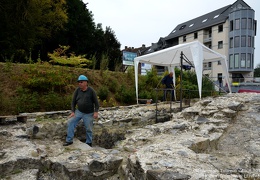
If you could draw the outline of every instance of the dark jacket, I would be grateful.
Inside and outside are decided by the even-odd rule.
[[[170,77],[170,75],[168,75],[164,76],[164,77],[161,82],[162,82],[162,85],[163,83],[166,87],[167,88],[173,88],[173,77]]]
[[[89,113],[98,112],[99,108],[99,104],[98,99],[96,93],[93,88],[89,87],[88,87],[86,91],[83,91],[79,88],[76,89],[73,96],[72,103],[71,107],[73,112],[75,112],[76,107],[80,112],[85,113]]]

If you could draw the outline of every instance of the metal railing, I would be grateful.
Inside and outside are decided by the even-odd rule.
[[[228,89],[226,89],[222,86],[221,88],[221,84],[223,83],[217,83],[207,76],[205,75],[203,75],[203,76],[213,83],[215,87],[217,87],[219,91],[219,93],[224,92],[224,93],[228,93],[227,90]]]
[[[165,88],[157,88],[153,89],[156,91],[156,101],[155,99],[156,107],[156,122],[158,122],[157,116],[158,118],[158,94],[161,90],[163,93],[163,97],[165,91],[170,91],[170,102],[169,100],[170,108],[170,113],[172,113],[173,109],[172,110],[173,102],[178,102],[180,103],[180,107],[179,108],[181,112],[182,110],[182,105],[183,101],[182,98],[179,102],[177,99],[178,99],[176,96],[176,92],[180,92],[181,91],[181,89],[171,88],[173,89]],[[182,90],[183,91],[187,91],[188,93],[188,97],[184,99],[185,103],[185,105],[187,101],[188,108],[189,106],[190,108],[191,98],[191,94],[196,92],[196,93],[200,92],[198,90],[182,89]],[[204,93],[209,93],[212,97],[216,91],[212,90],[202,90],[202,97]],[[175,95],[174,99],[176,100],[172,101],[172,91],[175,91]],[[223,92],[225,93],[226,91],[221,92],[223,93]],[[167,99],[166,102],[168,102]]]

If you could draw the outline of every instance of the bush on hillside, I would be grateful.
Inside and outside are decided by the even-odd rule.
[[[31,90],[42,92],[46,92],[51,91],[58,92],[60,93],[66,89],[68,89],[64,87],[68,86],[74,77],[72,73],[67,73],[67,69],[62,68],[62,67],[57,69],[52,66],[48,64],[41,65],[37,64],[32,64],[24,68],[24,72],[16,77],[20,82],[25,87]]]
[[[99,98],[101,107],[115,106],[120,105],[130,105],[136,103],[135,84],[134,71],[130,68],[127,73],[104,70],[101,77],[99,71],[82,68],[73,68],[61,66],[54,66],[47,63],[24,64],[0,63],[1,74],[0,79],[1,83],[0,90],[0,115],[16,114],[20,112],[31,112],[44,111],[65,110],[70,109],[72,95],[77,85],[76,80],[79,74],[85,74],[89,79],[89,83],[96,91]],[[156,102],[156,99],[161,100],[163,96],[163,90],[156,91],[155,88],[162,88],[161,80],[163,76],[158,76],[156,70],[152,69],[147,75],[139,75],[138,81],[139,89],[139,98],[148,99],[153,99],[152,102]],[[188,92],[183,92],[183,98],[189,98],[198,97],[197,81],[195,72],[189,71],[183,73],[183,89],[187,89],[194,92],[190,94]],[[211,95],[215,92],[212,83],[207,79],[203,77],[202,89],[203,87],[202,95],[205,96]],[[179,77],[180,71],[176,68],[176,88],[179,88]]]
[[[98,90],[97,94],[99,98],[99,99],[103,101],[108,99],[109,91],[108,87],[106,86],[101,86]]]
[[[93,68],[94,64],[93,65],[93,61],[87,59],[83,56],[75,56],[75,54],[67,54],[67,50],[71,47],[67,46],[60,46],[60,47],[54,50],[53,53],[48,53],[49,58],[52,59],[48,62],[53,65],[67,66],[72,67],[89,68]]]
[[[135,102],[136,96],[135,91],[133,87],[128,89],[125,85],[121,85],[118,91],[119,92],[116,92],[115,96],[116,100],[122,103],[131,104]]]
[[[138,84],[139,94],[139,98],[142,99],[152,99],[154,103],[155,101],[156,103],[156,99],[158,100],[162,100],[163,94],[163,92],[161,91],[156,91],[156,89],[162,89],[163,87],[161,83],[162,76],[158,76],[157,74],[157,70],[154,68],[152,68],[151,71],[147,71],[147,74],[145,75],[140,75],[139,78]]]

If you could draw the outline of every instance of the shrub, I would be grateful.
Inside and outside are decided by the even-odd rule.
[[[185,98],[198,98],[199,96],[199,92],[197,83],[197,79],[196,72],[194,71],[185,71],[183,72],[182,83],[182,90],[183,88],[182,97]],[[207,78],[203,77],[202,80],[202,97],[204,97],[212,95],[214,92],[214,87],[212,82]],[[178,77],[176,88],[177,89],[176,92],[177,99],[181,98],[180,97],[180,82]],[[180,70],[178,70],[178,74],[180,74]]]
[[[65,66],[74,67],[88,68],[92,68],[93,63],[92,61],[87,59],[82,56],[73,56],[69,58],[59,57],[54,57],[50,56],[51,58],[51,60],[49,62],[50,64],[55,65]]]
[[[153,99],[153,102],[157,101],[156,100],[156,99],[158,100],[162,99],[163,95],[162,91],[160,91],[156,92],[155,88],[162,88],[161,82],[162,77],[157,75],[157,70],[154,68],[152,68],[151,71],[147,71],[147,74],[145,75],[139,76],[139,80],[140,79],[138,84],[139,90],[139,98],[148,99]]]
[[[101,86],[99,89],[97,94],[100,100],[105,101],[103,100],[107,100],[109,94],[109,90],[107,86]]]
[[[140,91],[139,96],[139,98],[144,99],[152,98],[151,97],[151,92],[147,91]]]
[[[131,103],[135,102],[135,90],[131,88],[127,89],[124,85],[120,85],[122,86],[120,87],[118,92],[115,95],[116,100],[120,102],[125,103],[131,104]]]
[[[136,81],[135,80],[135,78],[134,73],[135,75],[134,71],[134,67],[130,66],[129,68],[128,66],[127,72],[127,76],[128,80],[130,80],[132,82]]]
[[[17,114],[16,104],[17,102],[15,99],[15,97],[9,97],[4,94],[3,91],[0,90],[0,114],[3,115]]]
[[[48,64],[41,65],[37,64],[33,64],[24,69],[24,73],[16,78],[18,79],[22,82],[23,86],[31,90],[35,90],[40,92],[55,91],[59,92],[63,90],[71,80],[72,78],[72,74],[66,73],[63,72],[65,71],[61,68],[58,70],[52,66]]]
[[[70,109],[71,102],[72,96],[70,95],[64,96],[60,94],[53,92],[49,92],[49,93],[42,96],[41,99],[42,108],[44,108],[46,112],[47,111],[54,111],[62,109]]]
[[[20,87],[20,88],[17,89],[17,93],[16,102],[17,113],[26,112],[30,112],[39,111],[40,109],[40,105],[39,101],[40,97],[38,93],[39,92],[30,92],[30,90],[25,88]]]
[[[48,53],[48,57],[49,56],[51,60],[49,62],[50,64],[55,65],[65,66],[76,67],[87,68],[91,68],[93,67],[93,63],[92,61],[87,59],[83,56],[76,56],[76,55],[72,53],[68,55],[67,52],[67,50],[71,47],[67,46],[61,46],[60,44],[59,48],[56,49],[52,52],[54,53]]]
[[[115,79],[111,79],[110,83],[108,84],[109,88],[110,91],[114,93],[117,91],[118,83]]]
[[[100,64],[100,69],[102,73],[102,70],[108,70],[108,66],[109,62],[108,55],[106,54],[102,54],[102,58]]]

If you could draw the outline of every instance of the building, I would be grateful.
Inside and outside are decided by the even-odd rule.
[[[255,19],[255,12],[244,0],[237,0],[236,2],[211,12],[178,25],[172,30],[168,36],[159,39],[157,43],[153,43],[144,53],[145,54],[157,51],[180,44],[197,40],[213,50],[227,57],[229,76],[232,82],[245,82],[253,80],[254,62],[254,50],[257,22]],[[204,64],[203,74],[208,76],[215,81],[222,77],[222,69],[219,61]]]

